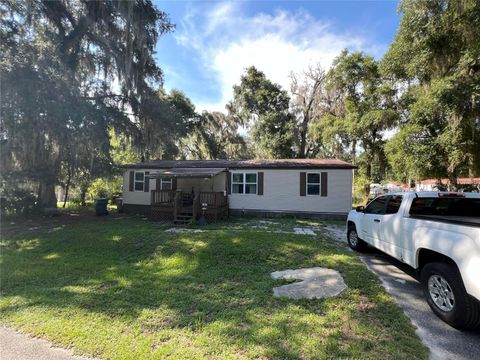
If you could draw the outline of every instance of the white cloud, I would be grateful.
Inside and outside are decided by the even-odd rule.
[[[208,10],[196,7],[188,11],[182,22],[181,30],[176,36],[178,43],[195,51],[203,66],[220,88],[221,98],[218,102],[207,104],[196,104],[198,110],[215,110],[224,111],[225,105],[233,96],[232,86],[239,81],[246,68],[253,65],[265,73],[268,78],[278,83],[285,89],[289,90],[289,75],[291,71],[299,72],[319,62],[326,70],[343,48],[367,51],[376,55],[381,49],[368,43],[367,39],[347,33],[334,33],[330,24],[316,19],[304,11],[290,12],[278,10],[273,15],[262,13],[251,16],[244,14],[242,2],[217,4]]]

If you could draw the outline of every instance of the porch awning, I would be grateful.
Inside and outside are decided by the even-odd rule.
[[[226,168],[174,168],[170,169],[159,169],[154,172],[149,173],[149,178],[172,177],[181,178],[185,178],[200,177],[198,178],[212,177],[226,170]]]

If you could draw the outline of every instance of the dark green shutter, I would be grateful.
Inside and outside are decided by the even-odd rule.
[[[306,172],[300,172],[300,196],[306,196]]]
[[[324,197],[328,196],[328,173],[326,172],[322,172],[321,175],[321,196]]]
[[[144,192],[149,192],[149,184],[150,180],[149,173],[147,170],[144,174]]]
[[[226,173],[226,188],[227,194],[231,194],[231,174],[228,170]]]
[[[177,189],[177,179],[178,178],[174,177],[172,179],[172,190],[176,191]]]
[[[129,191],[132,192],[134,191],[134,171],[130,171],[129,176]]]
[[[263,195],[264,191],[264,172],[258,172],[258,180],[257,178],[258,184],[258,189],[257,194],[259,195]]]

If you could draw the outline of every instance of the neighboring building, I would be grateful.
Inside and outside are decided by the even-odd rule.
[[[158,219],[169,219],[181,222],[186,222],[196,218],[204,212],[210,221],[219,219],[229,214],[256,214],[262,216],[273,214],[288,214],[311,217],[345,218],[352,207],[352,172],[355,166],[343,161],[331,159],[284,159],[280,160],[248,160],[238,161],[216,160],[187,160],[181,161],[159,160],[125,166],[123,194],[123,208],[126,213],[140,213]]]
[[[445,190],[455,190],[455,185],[451,184],[449,179],[443,178],[445,179],[429,179],[423,180],[417,183],[415,187],[415,191],[436,191],[444,189]],[[457,178],[457,184],[463,187],[467,186],[472,188],[474,190],[480,191],[480,178]]]
[[[390,181],[383,184],[384,188],[386,188],[388,192],[399,192],[404,191],[405,187],[405,185],[408,189],[408,185],[407,187],[406,184],[404,184],[398,181]]]
[[[438,188],[447,188],[449,182],[448,179],[428,179],[417,182],[415,186],[415,191],[436,191],[441,190]]]

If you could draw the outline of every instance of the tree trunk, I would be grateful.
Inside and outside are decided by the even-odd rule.
[[[352,142],[352,148],[351,152],[352,160],[352,164],[355,165],[356,159],[356,142],[354,139]]]
[[[55,194],[55,182],[51,179],[47,178],[40,180],[39,184],[38,197],[38,206],[40,209],[53,208],[57,208],[57,200]]]
[[[300,141],[299,158],[307,158],[307,141],[308,125],[310,121],[310,114],[308,110],[304,110],[303,115],[303,120],[300,126],[299,133],[300,137]]]
[[[373,156],[369,155],[368,157],[367,155],[366,173],[366,177],[370,183],[372,181],[371,177],[372,173],[372,168]],[[366,184],[365,187],[365,192],[366,196],[369,196],[370,192],[370,184]]]
[[[368,160],[366,166],[366,176],[369,181],[371,180],[371,172],[372,166],[371,164],[372,160],[370,156],[368,156]]]
[[[80,196],[81,202],[81,206],[84,207],[86,206],[86,195],[87,189],[82,187],[81,190]]]
[[[354,139],[352,142],[352,149],[351,153],[352,159],[352,164],[355,165],[356,153],[356,142]],[[355,178],[357,170],[358,169],[353,169],[352,180],[352,194],[355,194]]]
[[[300,131],[300,145],[299,154],[299,158],[306,158],[306,140],[307,132],[305,127],[303,127]]]
[[[68,198],[68,194],[71,181],[71,171],[68,171],[68,176],[66,185],[65,190],[64,200],[63,205],[62,207],[64,208],[66,207],[66,203]]]

